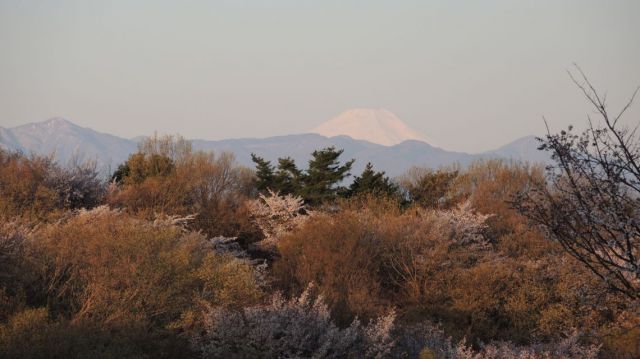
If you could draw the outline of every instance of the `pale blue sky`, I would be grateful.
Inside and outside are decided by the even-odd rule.
[[[565,1],[325,1],[56,1],[0,0],[0,126],[9,127],[61,115],[86,127],[127,137],[158,132],[180,133],[191,138],[259,137],[305,132],[346,109],[357,107],[385,107],[447,149],[473,152],[493,148],[521,136],[541,133],[544,128],[541,118],[544,114],[554,128],[583,123],[589,109],[564,72],[576,61],[607,94],[614,106],[627,98],[640,81],[640,1],[569,0]],[[639,108],[629,114],[638,121]]]

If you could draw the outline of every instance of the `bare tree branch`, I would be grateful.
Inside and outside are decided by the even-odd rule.
[[[583,263],[613,289],[635,299],[640,299],[640,145],[636,136],[638,125],[631,130],[619,126],[619,121],[631,106],[640,88],[636,90],[615,118],[610,117],[606,104],[606,95],[601,96],[579,66],[575,65],[579,77],[568,71],[570,78],[595,109],[600,118],[597,122],[588,115],[588,128],[580,134],[572,133],[572,127],[557,134],[551,133],[547,120],[543,118],[548,133],[541,141],[540,149],[550,152],[555,164],[548,167],[548,183],[520,196],[517,206],[523,214],[544,228],[552,239],[557,240],[568,253]]]

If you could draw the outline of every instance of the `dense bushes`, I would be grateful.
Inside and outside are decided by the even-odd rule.
[[[625,358],[636,358],[640,353],[639,304],[618,295],[512,208],[514,195],[545,183],[541,168],[498,161],[476,163],[465,169],[431,171],[415,168],[395,184],[369,166],[350,190],[335,183],[307,199],[257,188],[252,172],[235,164],[231,156],[193,151],[188,142],[176,137],[152,137],[117,170],[106,190],[91,166],[60,167],[47,159],[0,152],[0,252],[0,358],[81,357],[103,358],[202,357],[553,358]],[[282,171],[271,174],[284,178],[295,169],[283,158]],[[336,161],[334,150],[314,168]]]
[[[474,214],[466,203],[456,210],[437,211],[417,208],[409,211],[402,211],[396,206],[373,199],[366,205],[366,209],[345,209],[337,215],[325,214],[314,216],[301,228],[282,238],[279,245],[281,257],[275,264],[274,272],[283,284],[297,286],[294,291],[309,282],[315,282],[326,297],[337,320],[348,321],[355,317],[370,318],[380,314],[388,306],[393,304],[418,305],[429,299],[439,303],[440,298],[430,298],[435,295],[433,279],[445,280],[434,275],[439,272],[460,266],[472,265],[486,250],[487,243],[483,235],[485,216]],[[385,210],[386,206],[392,206],[390,211]]]
[[[11,153],[0,149],[0,217],[8,218],[17,216],[33,218],[42,220],[61,210],[80,208],[90,208],[100,203],[104,194],[104,184],[100,179],[94,163],[90,162],[80,163],[73,163],[67,168],[62,168],[49,158],[37,156],[28,157],[20,153]]]
[[[192,346],[205,358],[237,357],[248,358],[344,358],[348,357],[379,358],[389,354],[394,345],[391,333],[395,316],[392,312],[364,326],[356,319],[347,327],[342,329],[333,324],[328,310],[321,296],[313,295],[313,287],[309,287],[299,297],[287,301],[277,294],[265,305],[245,308],[242,312],[229,311],[228,309],[212,308],[205,313],[204,330],[192,337]]]
[[[250,268],[237,262],[233,257],[215,254],[211,246],[202,235],[195,233],[183,233],[180,227],[159,221],[151,222],[131,218],[120,212],[101,207],[90,211],[81,211],[67,221],[50,225],[33,233],[34,266],[41,275],[48,293],[48,302],[51,308],[58,312],[105,322],[135,321],[166,326],[179,319],[199,301],[220,305],[239,305],[251,303],[259,297],[259,292],[253,280]]]
[[[290,292],[294,293],[304,288],[308,282],[315,282],[326,298],[338,323],[345,325],[353,320],[355,315],[368,319],[384,311],[385,305],[380,299],[385,273],[380,270],[382,266],[381,259],[385,249],[382,244],[369,229],[359,224],[359,218],[352,213],[342,213],[340,220],[327,215],[319,215],[312,219],[301,229],[281,239],[278,247],[281,257],[275,264],[274,270],[282,287],[292,287]]]
[[[110,325],[109,327],[86,321],[71,321],[64,319],[55,319],[50,316],[45,308],[23,310],[14,314],[6,324],[0,325],[0,358],[61,358],[102,358],[106,359],[125,358],[142,358],[152,354],[162,356],[179,358],[186,357],[189,348],[185,343],[179,343],[161,336],[151,336],[141,328]]]
[[[435,171],[430,169],[418,167],[414,167],[410,169],[398,179],[400,186],[404,191],[408,201],[423,207],[434,208],[446,208],[454,204],[459,199],[456,193],[452,190],[453,182],[458,178],[459,170],[453,169],[442,169]]]
[[[275,262],[274,273],[283,287],[293,293],[300,292],[306,283],[313,281],[324,294],[335,318],[339,323],[346,324],[354,317],[371,318],[381,315],[391,304],[397,308],[400,321],[410,323],[425,320],[440,322],[446,332],[457,340],[466,337],[474,346],[494,340],[507,340],[523,345],[538,341],[561,340],[572,327],[595,336],[602,335],[613,318],[623,317],[635,312],[634,306],[610,293],[605,286],[573,259],[565,254],[557,244],[548,241],[509,205],[511,196],[539,179],[539,169],[499,162],[477,163],[452,181],[448,191],[454,191],[462,202],[451,209],[403,208],[393,201],[374,198],[344,203],[338,212],[317,214],[309,219],[306,224],[281,238],[278,245],[281,257]]]
[[[26,226],[22,225],[16,221],[10,221],[0,218],[0,322],[7,320],[12,314],[23,309],[26,301],[26,285],[28,281],[26,278],[29,274],[24,262],[26,254],[26,240],[29,230]]]
[[[81,210],[56,223],[43,226],[23,237],[15,235],[2,243],[12,240],[25,248],[9,251],[3,246],[4,255],[11,258],[33,274],[30,278],[14,278],[11,282],[3,283],[3,294],[17,293],[12,298],[17,302],[4,325],[0,326],[0,346],[7,346],[7,353],[22,353],[22,358],[41,355],[49,348],[57,350],[49,354],[53,357],[93,357],[96,350],[109,357],[120,357],[136,353],[136,357],[153,353],[158,356],[188,355],[185,339],[180,337],[178,329],[190,327],[202,306],[239,307],[257,303],[261,294],[253,269],[248,262],[214,250],[213,244],[200,234],[185,231],[182,227],[173,224],[172,218],[152,222],[131,217],[123,212],[99,207],[89,211]],[[27,306],[44,308],[19,312]],[[114,340],[125,341],[123,345],[113,345]],[[18,296],[24,288],[28,295]],[[9,274],[14,272],[4,268]]]
[[[112,177],[115,182],[106,201],[112,206],[123,208],[129,212],[143,218],[151,219],[160,213],[183,216],[194,215],[194,220],[190,222],[190,228],[202,231],[210,236],[240,236],[243,240],[250,241],[259,239],[259,234],[249,219],[249,213],[244,201],[253,193],[253,178],[250,170],[237,165],[232,155],[227,153],[218,155],[208,152],[193,151],[189,142],[179,137],[166,136],[162,137],[154,136],[142,143],[138,152],[130,156],[127,162],[118,168]]]

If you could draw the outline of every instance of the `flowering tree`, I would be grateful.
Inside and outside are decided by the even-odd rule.
[[[541,344],[534,344],[527,346],[518,346],[508,342],[492,342],[482,345],[478,351],[468,345],[464,339],[456,343],[442,331],[442,329],[428,322],[424,322],[404,330],[399,346],[403,349],[403,353],[413,354],[411,348],[421,344],[423,348],[420,352],[420,358],[474,359],[548,359],[552,358],[561,359],[597,359],[601,347],[596,345],[586,346],[579,344],[579,335],[575,332],[571,333],[565,338],[556,342]]]
[[[64,208],[91,208],[97,206],[100,202],[105,193],[105,186],[97,170],[96,161],[88,161],[82,162],[77,159],[73,159],[70,163],[67,169],[54,165],[48,175],[46,182],[48,186],[56,191],[59,197],[60,203]]]
[[[541,186],[528,193],[523,193],[518,205],[523,214],[539,224],[571,254],[607,283],[612,288],[633,298],[640,298],[640,142],[635,130],[622,127],[619,121],[630,106],[638,90],[617,115],[610,114],[606,104],[606,98],[598,93],[578,67],[582,81],[572,78],[594,108],[600,119],[600,125],[589,118],[589,128],[579,135],[572,132],[572,128],[557,134],[548,134],[539,148],[550,152],[555,164],[548,167],[549,186]]]
[[[261,194],[259,199],[253,201],[249,204],[252,217],[255,222],[261,230],[265,238],[260,245],[273,248],[279,236],[296,228],[306,221],[311,213],[307,210],[302,198],[288,194],[280,197],[279,193],[268,189],[268,195]]]
[[[494,215],[478,213],[474,210],[470,201],[465,201],[453,209],[437,211],[431,211],[431,217],[437,223],[435,227],[441,229],[446,232],[444,238],[448,238],[459,244],[484,244],[486,240],[484,233],[488,226],[485,221]]]
[[[268,304],[245,308],[241,311],[235,311],[218,307],[210,307],[204,314],[203,330],[193,334],[191,338],[192,347],[205,358],[232,357],[255,358],[324,358],[347,357],[379,358],[390,352],[394,344],[391,336],[395,315],[393,311],[364,326],[356,318],[348,328],[340,329],[331,320],[328,308],[324,303],[322,296],[312,295],[311,285],[300,297],[285,301],[280,295],[275,295]]]

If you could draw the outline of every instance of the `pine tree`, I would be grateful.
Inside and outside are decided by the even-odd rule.
[[[275,181],[274,168],[269,161],[252,153],[251,156],[252,160],[256,165],[256,186],[259,191],[265,193],[269,189],[276,191],[278,190],[275,185]]]
[[[384,171],[379,172],[375,172],[371,163],[367,163],[367,164],[361,175],[355,178],[349,189],[347,196],[353,196],[368,193],[379,195],[395,196],[399,194],[399,190],[398,186],[391,182],[391,180],[386,176]]]
[[[256,166],[256,184],[259,191],[264,192],[269,189],[284,195],[289,194],[302,197],[309,204],[318,204],[335,199],[337,195],[346,193],[347,189],[338,185],[349,175],[354,159],[341,165],[338,159],[343,152],[332,147],[312,152],[312,158],[309,162],[309,168],[305,171],[300,170],[293,159],[289,157],[279,158],[277,168],[271,165],[271,163],[252,153],[252,159]]]
[[[299,195],[301,188],[301,180],[303,176],[302,171],[298,169],[293,158],[288,157],[278,159],[278,169],[275,174],[274,179],[274,187],[273,189],[279,192],[283,195],[290,194],[295,195]]]
[[[122,183],[121,182],[130,175],[130,169],[128,163],[128,161],[125,161],[125,162],[119,165],[112,175],[110,179],[110,182]]]
[[[309,167],[303,178],[304,185],[301,192],[302,197],[309,203],[316,204],[334,200],[339,192],[346,190],[338,184],[351,174],[349,172],[354,161],[353,159],[341,166],[338,159],[344,150],[336,150],[335,147],[329,147],[321,150],[317,150],[312,153],[312,158],[309,162]]]

